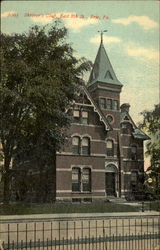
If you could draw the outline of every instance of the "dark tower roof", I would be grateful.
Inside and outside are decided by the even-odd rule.
[[[111,84],[118,85],[122,86],[122,85],[117,78],[114,71],[109,59],[106,52],[103,44],[103,40],[101,38],[101,41],[99,49],[93,66],[88,83],[88,87],[96,82],[108,83]]]

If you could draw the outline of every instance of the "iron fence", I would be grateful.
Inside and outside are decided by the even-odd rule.
[[[96,219],[89,219],[63,220],[58,221],[53,220],[37,221],[34,222],[30,221],[23,221],[16,223],[14,220],[9,223],[1,223],[1,236],[2,244],[1,248],[6,250],[11,249],[27,249],[69,250],[116,250],[160,250],[160,216],[154,217],[126,218]]]

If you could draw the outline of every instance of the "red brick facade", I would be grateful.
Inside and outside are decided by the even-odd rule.
[[[120,108],[120,93],[123,85],[118,81],[109,60],[102,43],[101,44],[87,86],[82,88],[81,93],[71,108],[71,112],[73,116],[73,122],[68,132],[68,138],[62,151],[57,153],[56,166],[56,200],[63,200],[87,202],[97,199],[105,199],[109,196],[123,197],[129,195],[139,192],[142,187],[144,169],[143,148],[143,140],[148,139],[146,135],[136,127],[129,114],[129,104],[123,104]]]

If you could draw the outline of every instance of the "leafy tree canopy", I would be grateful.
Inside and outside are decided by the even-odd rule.
[[[4,195],[7,200],[9,189],[9,170],[12,157],[16,147],[20,146],[22,152],[24,153],[23,146],[26,147],[26,142],[35,146],[37,143],[40,146],[48,135],[52,139],[50,145],[52,149],[56,150],[60,147],[65,135],[65,128],[69,125],[70,121],[69,117],[65,111],[73,99],[77,89],[82,82],[81,78],[83,73],[89,70],[91,64],[83,58],[78,60],[73,55],[73,50],[70,45],[66,43],[67,32],[66,28],[62,26],[58,21],[51,28],[34,26],[26,33],[10,35],[1,34],[1,48],[0,57],[2,69],[1,73],[0,94],[0,114],[1,118],[0,127],[0,137],[4,159],[4,180],[5,190]]]
[[[159,183],[160,181],[160,104],[157,105],[156,104],[154,110],[150,111],[144,111],[141,113],[143,116],[143,123],[139,126],[144,129],[146,133],[150,136],[151,140],[146,144],[147,150],[146,155],[149,155],[151,160],[151,164],[149,168],[148,169],[149,173],[149,177],[153,178],[153,185],[155,184],[157,190],[159,187],[158,181]],[[156,185],[154,182],[155,179]]]

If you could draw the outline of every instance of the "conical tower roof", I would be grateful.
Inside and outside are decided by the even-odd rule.
[[[103,41],[101,40],[100,46],[94,63],[90,76],[88,83],[88,87],[96,82],[108,83],[111,84],[118,85],[122,86],[122,85],[117,78],[114,71],[107,54],[103,44]]]

